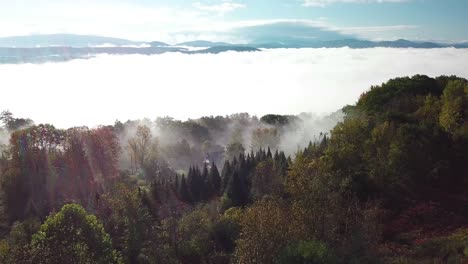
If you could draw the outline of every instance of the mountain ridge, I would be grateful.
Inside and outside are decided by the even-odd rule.
[[[141,41],[134,41],[126,39],[93,35],[63,34],[51,34],[47,35],[38,35],[20,36],[4,37],[0,38],[0,47],[34,48],[37,47],[52,47],[56,46],[67,47],[89,47],[105,45],[122,46],[148,45],[151,47],[159,47],[184,46],[198,48],[207,48],[227,46],[232,47],[270,48],[337,48],[341,47],[360,48],[388,47],[391,48],[443,48],[447,47],[460,48],[468,48],[468,42],[455,43],[451,44],[427,41],[413,41],[404,39],[376,41],[353,38],[348,38],[329,40],[322,40],[318,39],[308,40],[303,38],[291,39],[286,39],[283,41],[268,40],[256,41],[241,44],[222,42],[215,42],[204,40],[197,40],[178,43],[174,45],[158,41],[151,41],[147,42]]]
[[[0,47],[11,47],[26,48],[43,47],[58,46],[81,47],[95,46],[108,44],[120,46],[127,45],[138,45],[146,43],[144,42],[132,41],[127,39],[101,36],[95,35],[66,34],[38,34],[36,35],[30,35],[18,36],[4,37],[0,38]]]

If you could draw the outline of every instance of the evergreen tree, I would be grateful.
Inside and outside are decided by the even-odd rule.
[[[266,157],[269,159],[273,158],[272,157],[272,154],[269,146],[268,148]]]
[[[230,180],[232,173],[232,167],[230,162],[229,161],[225,161],[222,171],[221,177],[222,182],[221,183],[221,193],[224,193]]]
[[[182,175],[182,177],[180,185],[180,189],[179,194],[180,192],[180,196],[184,202],[192,203],[192,201],[188,186],[187,185],[185,175]]]
[[[245,187],[242,182],[239,176],[237,171],[233,173],[232,177],[229,182],[226,190],[226,194],[232,203],[232,206],[236,207],[237,206],[245,206],[248,202],[249,198],[248,200],[249,193],[245,191]]]
[[[212,187],[212,195],[218,196],[220,194],[221,182],[221,178],[219,174],[219,172],[216,166],[217,165],[213,163],[210,169],[209,175],[210,183]]]
[[[209,199],[211,197],[212,191],[211,185],[209,177],[209,173],[208,169],[207,164],[205,164],[201,176],[201,183],[200,188],[201,186],[200,195],[200,199],[205,201]]]

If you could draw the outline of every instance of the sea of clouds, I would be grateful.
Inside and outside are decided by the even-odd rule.
[[[424,74],[431,76],[452,75],[468,78],[468,49],[402,49],[384,48],[362,49],[339,48],[335,49],[325,48],[321,49],[270,49],[259,52],[208,54],[194,54],[168,53],[160,55],[127,55],[119,56],[103,55],[87,60],[77,60],[61,63],[0,65],[0,110],[8,109],[18,116],[31,118],[37,123],[52,123],[59,127],[65,127],[85,125],[111,124],[116,120],[139,119],[146,117],[153,119],[159,116],[171,116],[178,119],[195,118],[206,115],[221,115],[244,112],[260,116],[268,113],[287,114],[297,114],[302,112],[327,113],[336,111],[345,105],[354,103],[364,91],[391,78]]]

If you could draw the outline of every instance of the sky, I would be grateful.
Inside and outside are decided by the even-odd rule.
[[[468,20],[466,14],[468,7],[468,1],[462,0],[243,0],[195,0],[191,1],[173,0],[16,0],[14,1],[0,1],[0,36],[61,33],[90,34],[125,38],[138,41],[164,41],[170,44],[198,39],[244,43],[252,41],[251,36],[259,26],[274,25],[287,22],[295,34],[312,38],[317,37],[309,32],[307,27],[318,28],[339,33],[343,35],[375,40],[393,40],[403,38],[413,40],[427,40],[445,42],[461,42],[468,41]],[[243,34],[247,30],[251,34]],[[297,29],[294,25],[302,26]]]
[[[335,49],[271,49],[258,52],[227,52],[219,54],[196,54],[168,53],[150,56],[138,55],[113,56],[103,55],[87,60],[75,60],[63,63],[0,65],[0,109],[9,109],[15,116],[32,118],[36,123],[50,123],[62,128],[85,125],[92,126],[112,124],[118,119],[122,121],[169,116],[182,120],[214,115],[225,115],[244,112],[260,117],[266,114],[297,114],[305,112],[321,115],[334,112],[349,104],[354,104],[363,92],[392,78],[424,74],[434,77],[441,75],[457,75],[468,79],[468,49],[400,49],[384,48],[362,49],[339,48]]]

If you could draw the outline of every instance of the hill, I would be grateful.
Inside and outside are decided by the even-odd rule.
[[[56,46],[79,47],[83,47],[96,46],[108,44],[117,46],[130,45],[135,45],[142,44],[142,42],[137,42],[124,39],[90,35],[62,34],[52,34],[48,35],[40,35],[18,36],[0,38],[0,47],[11,47],[26,48],[45,47]]]
[[[241,52],[251,52],[260,51],[259,49],[251,47],[241,46],[215,46],[207,49],[196,51],[191,52],[194,53],[206,53],[217,54],[230,51]]]
[[[196,40],[194,41],[184,42],[176,44],[176,46],[181,46],[198,47],[202,47],[200,48],[206,47],[225,46],[236,46],[233,44],[222,42],[214,42],[202,40]]]

